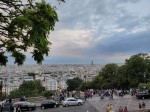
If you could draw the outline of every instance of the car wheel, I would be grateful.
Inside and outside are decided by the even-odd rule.
[[[143,95],[142,99],[145,99]]]
[[[80,101],[78,104],[78,106],[82,105]]]
[[[54,108],[58,107],[56,106],[58,105],[54,105]]]
[[[67,107],[70,105],[66,104],[64,105]]]
[[[32,111],[32,108],[27,109],[30,111]]]
[[[45,107],[43,106],[41,106],[41,109],[45,109]]]

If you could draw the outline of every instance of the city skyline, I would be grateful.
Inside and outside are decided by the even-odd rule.
[[[59,22],[57,23],[54,31],[49,34],[49,39],[52,43],[49,55],[48,57],[45,57],[43,64],[90,64],[93,59],[94,64],[117,63],[124,63],[125,59],[128,59],[132,55],[140,53],[149,53],[150,43],[149,45],[150,37],[150,27],[149,29],[150,21],[150,9],[149,5],[150,1],[148,0],[113,0],[115,1],[109,0],[81,0],[83,1],[75,0],[68,0],[64,3],[59,4],[58,1],[50,0],[45,0],[55,6],[56,5],[59,18]],[[33,64],[35,63],[28,52],[27,57],[25,64]],[[12,58],[9,58],[9,63],[13,63]]]

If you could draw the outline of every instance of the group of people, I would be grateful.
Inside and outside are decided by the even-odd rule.
[[[19,105],[16,105],[14,106],[10,98],[9,100],[7,100],[0,105],[0,112],[21,112],[21,109]]]
[[[120,105],[119,110],[119,112],[128,112],[128,111],[127,107],[124,107],[124,110]]]
[[[144,106],[146,106],[144,102],[140,103],[139,104],[139,109],[144,108],[146,107]]]
[[[106,107],[106,112],[114,112],[112,106],[112,104],[108,105]],[[122,108],[120,105],[119,112],[128,112],[128,111],[127,107]]]
[[[100,90],[99,93],[100,99],[104,99],[104,97],[109,97],[109,99],[113,99],[113,95],[114,91],[113,89],[111,90],[112,89],[108,90]]]

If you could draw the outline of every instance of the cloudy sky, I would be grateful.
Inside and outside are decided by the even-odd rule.
[[[150,5],[150,0],[66,0],[66,2],[59,5],[58,2],[54,2],[54,0],[48,0],[46,1],[56,6],[57,6],[57,10],[59,18],[59,22],[56,25],[55,30],[49,35],[49,39],[52,43],[51,47],[51,51],[48,57],[45,58],[44,64],[90,64],[92,60],[97,64],[116,63],[124,63],[125,59],[128,59],[132,55],[139,53],[150,53],[150,8],[149,3]],[[27,63],[32,62],[28,58],[26,62]]]

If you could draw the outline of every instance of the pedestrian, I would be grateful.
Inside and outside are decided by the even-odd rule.
[[[114,112],[113,109],[113,107],[111,103],[110,105],[110,112]]]
[[[21,112],[21,108],[19,104],[16,109],[16,112]]]
[[[110,112],[111,110],[111,109],[110,105],[107,105],[106,108],[106,112]]]
[[[140,110],[142,106],[140,102],[139,104],[139,108]]]
[[[91,92],[91,100],[93,96],[93,92]]]
[[[142,102],[142,108],[145,108],[145,104],[146,103]]]
[[[85,93],[84,98],[85,96],[85,100],[86,102],[87,95]]]
[[[110,105],[111,111],[113,108],[112,104],[111,103]]]
[[[14,107],[14,111],[12,112],[17,112],[17,109],[15,105]]]
[[[123,112],[123,109],[120,105],[119,110],[119,112]]]
[[[123,111],[124,112],[128,112],[128,110],[126,106]]]
[[[100,99],[104,99],[104,94],[102,92]]]

